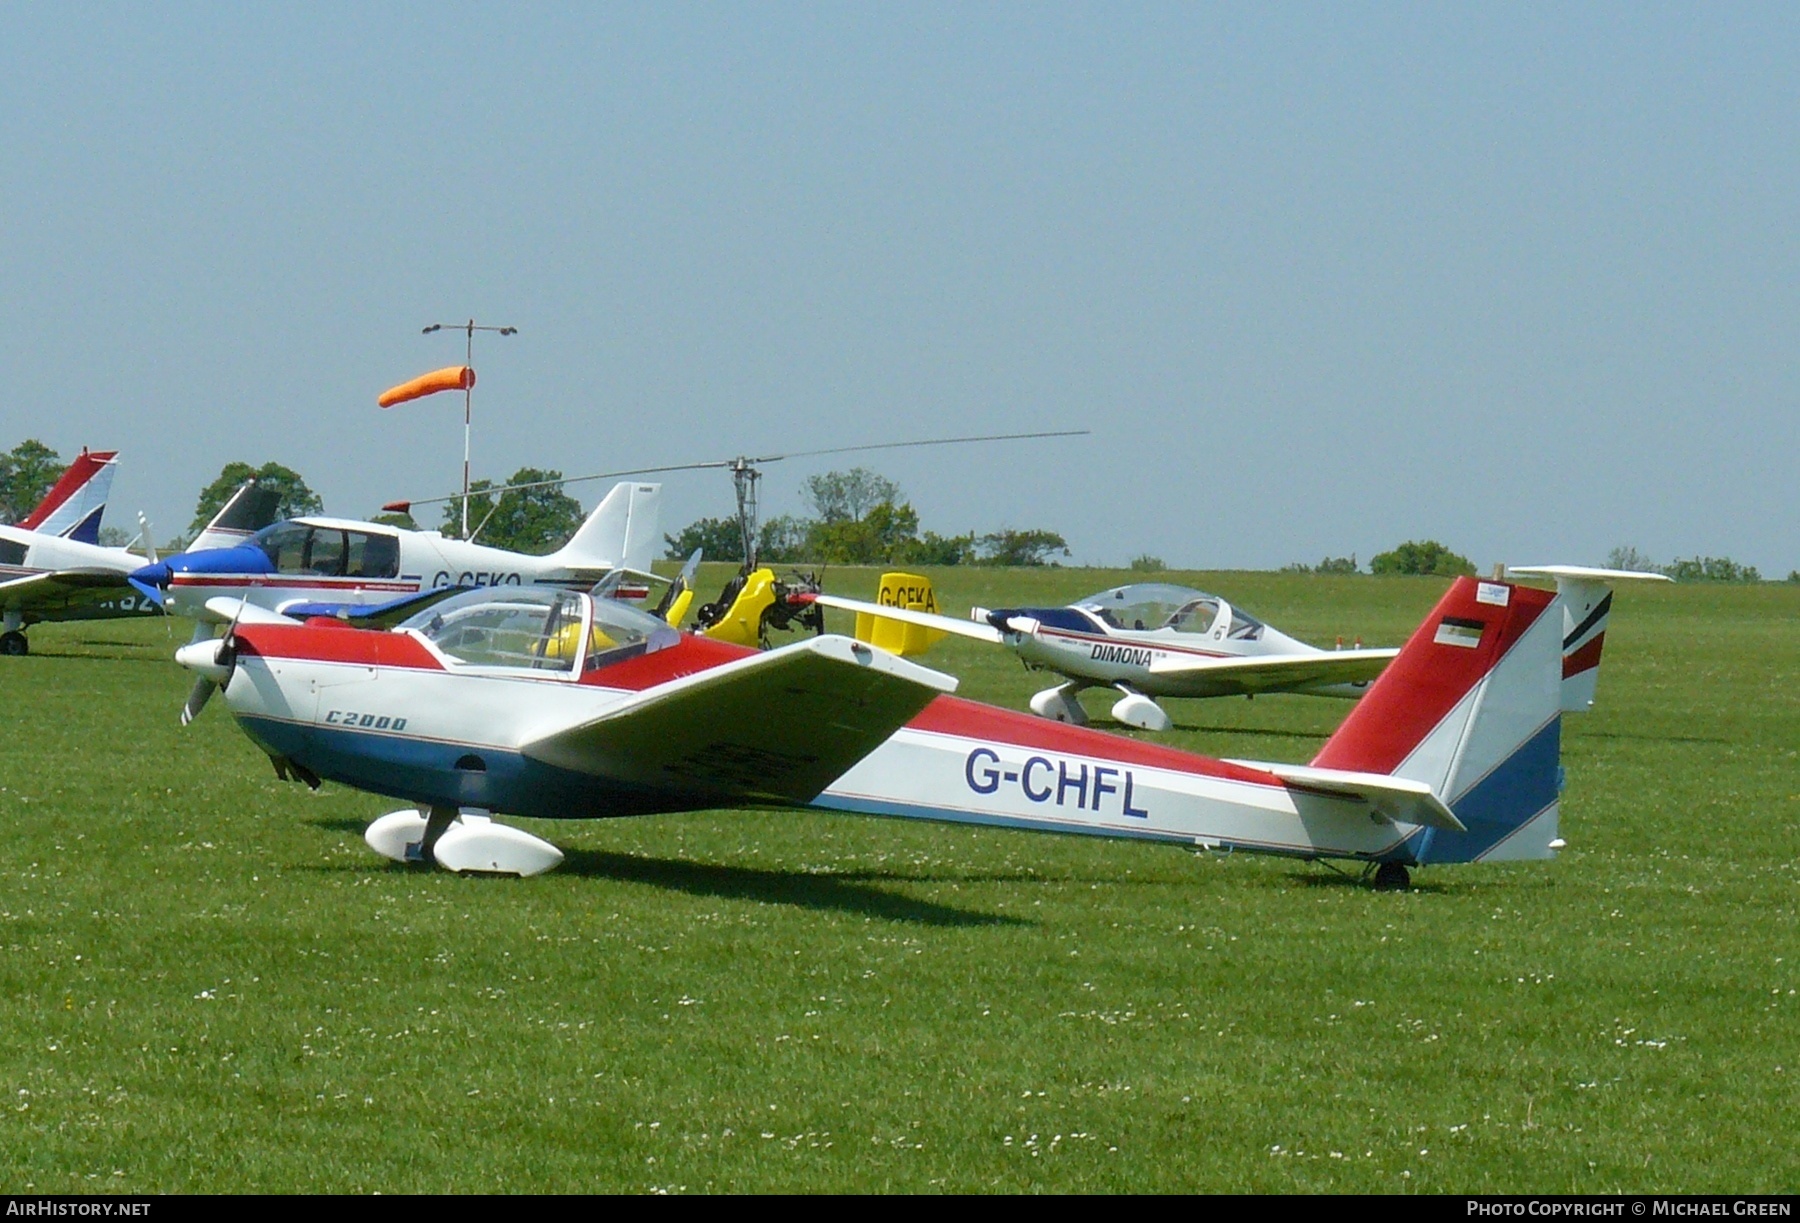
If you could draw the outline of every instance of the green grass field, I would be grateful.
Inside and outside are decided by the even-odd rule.
[[[8,1192],[795,1190],[1793,1192],[1800,1178],[1792,1127],[1799,1106],[1800,586],[1625,589],[1613,615],[1595,712],[1568,720],[1562,856],[1557,862],[1420,870],[1411,893],[1377,893],[1300,862],[782,810],[526,825],[569,851],[561,871],[528,881],[453,877],[386,864],[361,843],[363,825],[396,804],[343,789],[280,784],[218,700],[185,732],[176,717],[189,680],[169,659],[188,626],[158,622],[38,626],[29,659],[0,659],[0,862],[1,1152]],[[1305,639],[1397,644],[1441,593],[1439,580],[1183,574]],[[1175,744],[1222,755],[1306,760],[1349,707],[1329,700],[1174,702]],[[936,575],[945,607],[1063,601],[1120,579],[1109,573],[948,571]],[[1000,652],[953,640],[931,661],[964,677],[963,693],[1016,706],[1045,681]],[[834,572],[833,589],[872,593],[873,572]]]

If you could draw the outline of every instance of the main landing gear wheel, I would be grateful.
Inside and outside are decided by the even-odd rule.
[[[14,630],[0,634],[0,655],[9,656],[26,656],[29,651],[28,639],[24,633]]]
[[[1410,873],[1404,865],[1394,862],[1383,862],[1376,867],[1373,878],[1373,885],[1377,890],[1392,891],[1402,891],[1410,889]]]
[[[485,813],[472,808],[432,807],[427,812],[411,807],[388,813],[372,823],[365,833],[365,841],[380,855],[407,864],[432,865],[455,872],[532,876],[554,868],[563,861],[563,854],[553,845],[519,829],[493,822]]]

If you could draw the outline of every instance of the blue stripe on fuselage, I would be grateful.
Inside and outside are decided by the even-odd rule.
[[[418,804],[468,806],[534,818],[600,818],[723,806],[726,802],[661,791],[561,769],[508,750],[418,739],[399,734],[347,729],[252,716],[237,715],[247,734],[268,752],[296,760],[324,779]],[[457,763],[471,756],[479,758],[484,770],[458,769]]]

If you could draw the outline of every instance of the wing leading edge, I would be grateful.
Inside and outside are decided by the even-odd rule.
[[[1148,670],[1156,677],[1204,682],[1208,689],[1225,695],[1281,691],[1332,685],[1365,683],[1374,680],[1399,653],[1399,649],[1361,649],[1293,655],[1270,655],[1234,658],[1174,657],[1153,661]]]
[[[939,694],[954,690],[957,680],[842,637],[824,635],[647,689],[601,716],[522,744],[523,755],[559,767],[727,802],[757,801],[807,803],[912,718]]]

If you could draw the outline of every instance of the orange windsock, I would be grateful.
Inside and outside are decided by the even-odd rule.
[[[470,366],[453,366],[433,371],[391,388],[378,397],[379,407],[387,408],[442,391],[467,390],[475,384],[475,371]]]

